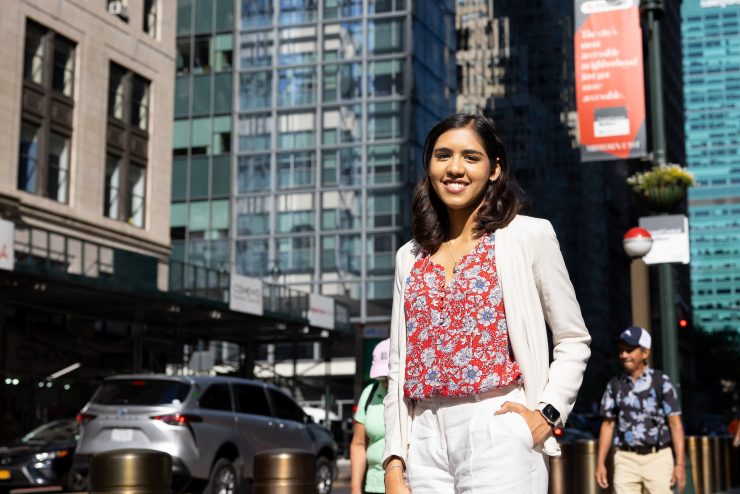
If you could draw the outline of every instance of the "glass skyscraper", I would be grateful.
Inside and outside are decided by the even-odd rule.
[[[420,169],[420,156],[425,134],[436,121],[455,110],[454,2],[450,0],[424,1],[415,6],[413,0],[201,0],[178,0],[178,60],[172,206],[173,255],[177,259],[251,276],[334,297],[349,304],[354,322],[385,324],[390,318],[395,250],[410,237],[410,200]]]
[[[688,167],[696,176],[699,186],[689,190],[689,207],[691,242],[691,277],[693,316],[695,324],[708,330],[740,329],[740,151],[740,7],[737,3],[714,0],[683,0],[682,18],[686,145]]]

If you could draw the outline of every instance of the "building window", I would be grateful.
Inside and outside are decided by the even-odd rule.
[[[143,31],[151,36],[156,38],[157,32],[157,0],[144,0],[143,19]]]
[[[27,21],[24,56],[24,76],[17,184],[18,189],[49,198],[62,203],[68,202],[68,185],[70,162],[72,125],[74,100],[75,43],[68,39],[32,21]]]
[[[146,182],[148,155],[148,132],[150,84],[148,80],[117,64],[111,62],[109,75],[108,130],[104,201],[104,215],[110,218],[125,222],[140,228],[144,228],[146,199]]]
[[[128,22],[128,0],[106,0],[107,8],[109,13],[117,16],[125,22]]]

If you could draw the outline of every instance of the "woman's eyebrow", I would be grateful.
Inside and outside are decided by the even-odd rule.
[[[473,154],[477,155],[484,156],[483,152],[471,149],[466,149],[462,151],[462,154]],[[451,149],[442,147],[444,148],[435,148],[433,152],[435,153],[440,152],[447,152],[451,153],[452,151]]]

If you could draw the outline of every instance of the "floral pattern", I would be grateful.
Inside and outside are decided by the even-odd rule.
[[[407,341],[406,376],[404,391],[406,396],[412,399],[432,398],[436,396],[455,397],[477,394],[508,385],[522,377],[511,350],[502,294],[495,265],[495,234],[488,234],[482,237],[475,249],[460,259],[457,270],[449,285],[445,288],[445,273],[443,267],[431,261],[429,253],[424,251],[416,261],[406,282],[404,308],[406,317]]]
[[[676,392],[668,376],[664,374],[654,383],[657,372],[647,366],[642,375],[633,382],[629,376],[623,373],[609,381],[601,401],[601,415],[607,418],[614,418],[617,422],[616,433],[612,441],[615,446],[663,446],[671,443],[671,436],[666,417],[682,413],[681,412]],[[662,386],[659,394],[657,386]]]

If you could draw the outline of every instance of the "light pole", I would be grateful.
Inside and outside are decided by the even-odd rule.
[[[652,237],[648,231],[639,227],[634,227],[627,231],[623,238],[623,246],[626,253],[631,259],[630,274],[632,321],[633,325],[641,327],[651,332],[650,296],[649,291],[649,272],[647,266],[641,259],[651,250],[653,242]]]
[[[663,0],[641,0],[640,9],[645,16],[648,30],[648,58],[650,109],[650,126],[652,142],[652,155],[654,165],[666,165],[666,149],[665,126],[662,84],[660,22],[664,12],[664,5]],[[678,344],[675,328],[676,324],[675,305],[675,282],[673,268],[670,263],[661,263],[659,267],[659,278],[661,309],[661,328],[663,363],[663,369],[671,378],[675,385],[679,398],[681,389],[678,360]]]

